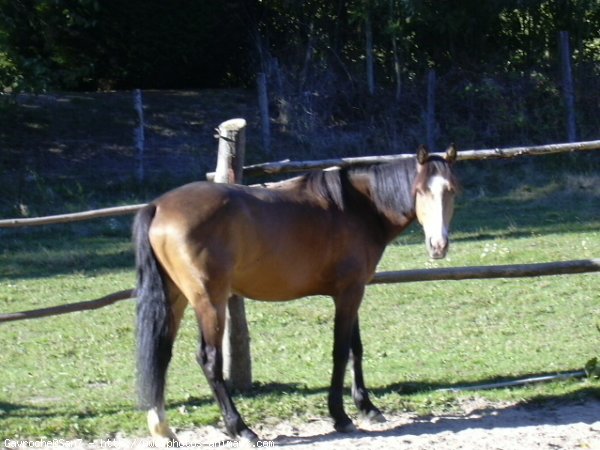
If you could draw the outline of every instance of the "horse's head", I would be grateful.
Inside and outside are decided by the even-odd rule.
[[[449,244],[448,235],[449,226],[454,210],[454,200],[457,187],[457,183],[452,170],[452,164],[456,157],[456,149],[453,143],[447,150],[444,157],[430,155],[426,147],[422,145],[417,152],[417,175],[414,186],[415,203],[417,218],[423,227],[425,234],[425,240],[427,249],[431,258],[440,259],[446,256]]]

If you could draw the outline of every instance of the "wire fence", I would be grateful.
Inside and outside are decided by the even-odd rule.
[[[485,266],[382,272],[376,274],[370,284],[395,283],[440,280],[454,280],[527,277],[587,273],[600,271],[600,259],[591,259],[545,263],[498,266]],[[600,140],[575,143],[501,149],[468,150],[459,153],[458,160],[478,160],[512,158],[527,155],[543,155],[568,152],[596,150],[600,149]],[[300,170],[314,170],[332,166],[345,166],[381,163],[408,156],[404,155],[393,155],[362,158],[346,158],[316,161],[287,161],[250,166],[243,168],[253,173],[279,173],[296,172]],[[110,294],[102,298],[41,309],[0,315],[0,323],[28,319],[45,317],[79,311],[97,309],[135,296],[135,289],[129,289]],[[0,220],[0,228],[9,228],[68,223],[77,221],[131,214],[139,210],[145,204],[136,204],[120,207],[114,207],[77,213],[25,219],[10,219]]]

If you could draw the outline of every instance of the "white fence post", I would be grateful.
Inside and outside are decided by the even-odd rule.
[[[244,299],[236,294],[229,298],[223,342],[223,371],[225,380],[234,388],[240,390],[248,390],[252,384],[250,341],[248,326],[246,318]],[[246,121],[242,119],[232,119],[220,124],[217,130],[219,142],[218,149],[218,158],[214,181],[221,183],[240,184],[242,179],[245,151],[245,133]]]

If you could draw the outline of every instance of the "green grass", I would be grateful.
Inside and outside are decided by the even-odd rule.
[[[531,401],[599,396],[600,381],[592,379],[563,381],[517,388],[461,393],[435,392],[435,389],[582,369],[588,360],[600,355],[600,278],[595,274],[556,277],[397,284],[370,286],[361,309],[366,381],[379,408],[388,413],[410,410],[423,414],[457,407],[463,399],[475,396],[495,401]],[[0,442],[7,438],[105,438],[121,431],[131,435],[145,435],[145,417],[135,407],[134,334],[134,301],[126,301],[100,310],[0,325],[3,346],[0,355]],[[420,229],[412,226],[385,254],[379,270],[539,262],[600,257],[600,218],[597,193],[568,188],[560,180],[552,185],[521,187],[493,195],[466,195],[460,200],[454,223],[455,232],[448,259],[434,262],[427,259]],[[88,299],[134,286],[133,258],[128,236],[129,218],[111,222],[0,232],[0,312],[11,312]],[[332,326],[333,309],[331,299],[318,297],[280,304],[246,302],[252,337],[254,387],[250,393],[236,394],[237,406],[250,425],[268,424],[274,421],[327,416],[326,398],[331,368]],[[218,422],[220,415],[194,357],[198,331],[189,310],[176,346],[169,377],[168,394],[170,422],[178,429]],[[348,412],[356,414],[350,398],[346,398]]]

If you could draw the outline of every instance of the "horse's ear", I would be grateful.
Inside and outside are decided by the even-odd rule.
[[[427,148],[424,144],[420,144],[417,150],[417,160],[420,165],[422,165],[426,163],[428,159],[429,155],[429,152]]]
[[[451,163],[455,161],[457,157],[457,149],[455,144],[451,143],[449,147],[447,148],[445,158],[449,163]]]

